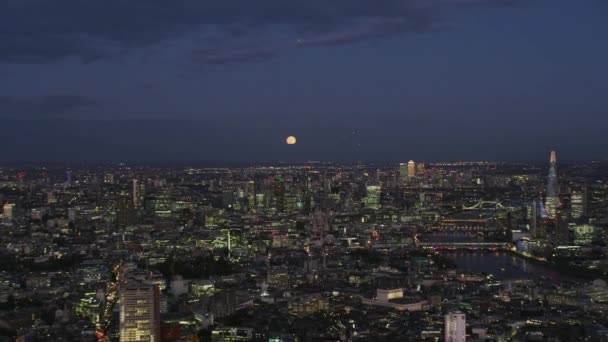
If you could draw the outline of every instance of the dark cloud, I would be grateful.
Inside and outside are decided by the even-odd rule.
[[[0,117],[18,117],[45,116],[70,113],[75,110],[98,105],[96,101],[82,96],[71,94],[55,94],[42,97],[26,98],[0,97]]]
[[[317,36],[310,38],[302,38],[297,40],[296,45],[299,47],[321,46],[342,45],[349,44],[381,37],[387,37],[408,32],[428,32],[441,29],[441,26],[423,20],[415,21],[408,21],[403,19],[381,20],[367,20],[351,27],[345,30],[340,30]]]
[[[225,65],[228,65],[240,63],[257,62],[265,61],[276,57],[277,53],[273,50],[261,48],[247,48],[249,49],[225,50],[220,50],[198,49],[192,52],[192,61],[196,64]]]
[[[175,2],[162,0],[92,0],[88,1],[74,0],[51,1],[45,0],[0,0],[0,62],[37,63],[75,57],[87,62],[102,58],[130,48],[155,45],[165,41],[211,30],[219,30],[225,39],[249,35],[251,31],[285,28],[294,35],[306,37],[344,35],[333,40],[338,43],[345,43],[411,31],[423,31],[436,24],[434,11],[447,4],[505,4],[518,3],[525,0],[387,0],[371,2],[367,0],[334,0],[330,1],[314,0],[266,0],[262,1],[242,0],[184,0]],[[360,30],[361,21],[383,23],[399,22],[385,27],[371,26],[368,32],[355,32],[349,37],[348,32]]]

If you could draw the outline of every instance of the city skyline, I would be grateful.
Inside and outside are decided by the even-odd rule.
[[[530,335],[572,341],[584,338],[600,341],[608,336],[604,312],[608,299],[608,163],[586,162],[562,163],[560,151],[550,151],[543,163],[473,162],[426,162],[413,160],[391,163],[327,163],[256,165],[245,167],[207,167],[117,163],[79,164],[68,167],[39,165],[0,166],[0,297],[0,339],[115,342],[124,341],[272,341],[331,340],[466,341],[525,340]]]

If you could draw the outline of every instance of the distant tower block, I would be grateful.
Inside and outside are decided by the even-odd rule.
[[[405,180],[407,177],[408,172],[407,165],[408,167],[407,163],[400,163],[399,166],[399,177],[401,180]]]
[[[71,185],[72,183],[72,170],[67,170],[66,173],[66,184]]]
[[[416,175],[416,165],[414,161],[412,160],[410,160],[407,164],[407,177],[410,178],[410,179],[415,177]]]
[[[550,158],[550,167],[548,175],[547,184],[547,193],[545,202],[545,206],[549,218],[555,218],[557,211],[560,206],[559,195],[559,189],[557,176],[556,169],[556,164],[557,160],[555,151],[551,151]]]
[[[132,181],[132,187],[133,205],[136,209],[138,203],[137,199],[138,197],[137,188],[138,180],[135,178],[133,178]]]

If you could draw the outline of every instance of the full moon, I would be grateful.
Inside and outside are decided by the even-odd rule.
[[[286,139],[286,143],[289,145],[293,145],[296,144],[296,138],[293,136],[288,136]]]

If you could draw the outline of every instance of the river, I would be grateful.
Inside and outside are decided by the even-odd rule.
[[[469,272],[493,274],[497,278],[507,279],[530,278],[539,279],[544,277],[556,282],[565,281],[584,281],[584,280],[559,272],[546,265],[506,251],[485,251],[481,250],[477,251],[456,250],[454,251],[441,251],[440,254],[449,258],[457,265],[458,269]]]

